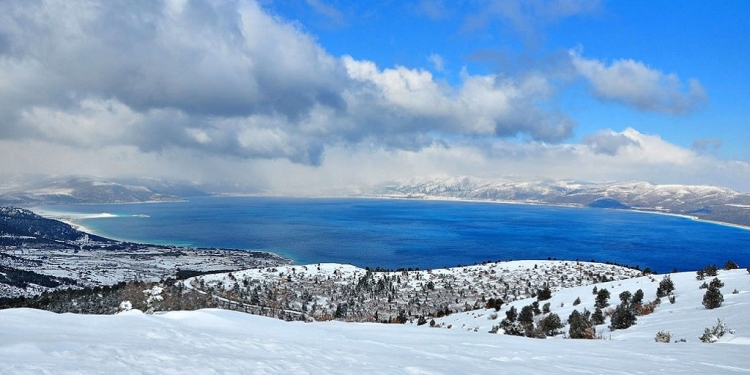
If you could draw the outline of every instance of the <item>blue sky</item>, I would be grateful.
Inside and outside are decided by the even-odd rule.
[[[30,2],[0,2],[0,170],[0,174],[85,174],[104,177],[141,176],[230,184],[234,186],[294,193],[308,189],[333,190],[387,181],[436,176],[469,176],[522,179],[558,179],[722,185],[750,192],[750,34],[748,2],[662,1],[649,2],[556,0],[351,2],[328,0],[273,1],[269,0],[58,1],[37,0]]]
[[[584,9],[567,17],[560,15],[541,16],[545,11],[533,9],[567,2],[519,2],[519,9],[529,12],[517,19],[533,22],[516,25],[513,19],[499,15],[487,15],[494,2],[439,1],[407,2],[330,2],[312,1],[266,2],[267,8],[281,17],[298,21],[328,51],[336,56],[346,55],[373,61],[383,67],[403,66],[428,70],[451,85],[459,85],[461,69],[478,74],[513,74],[532,65],[543,65],[567,50],[580,49],[583,55],[607,62],[630,58],[662,72],[677,74],[681,79],[697,78],[708,93],[708,100],[701,108],[681,116],[633,110],[616,103],[599,103],[588,96],[585,89],[574,84],[561,90],[555,104],[572,113],[579,122],[574,140],[603,127],[619,130],[636,126],[642,132],[659,134],[678,145],[689,148],[698,139],[715,138],[723,143],[716,154],[729,158],[750,159],[750,65],[750,40],[742,36],[750,35],[750,5],[741,1],[724,2],[720,4],[702,1],[608,2],[576,2]],[[443,66],[437,68],[431,56],[439,56]]]

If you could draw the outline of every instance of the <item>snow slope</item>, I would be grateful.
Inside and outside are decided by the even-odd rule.
[[[609,318],[604,324],[596,327],[597,333],[601,333],[606,340],[648,342],[653,342],[655,334],[663,329],[673,333],[672,341],[684,339],[688,342],[699,342],[698,338],[706,327],[714,326],[718,319],[722,319],[730,328],[736,330],[736,334],[724,336],[719,342],[733,344],[750,345],[750,318],[748,314],[750,307],[750,274],[745,270],[719,270],[718,277],[725,285],[721,289],[724,299],[722,306],[711,310],[705,308],[701,303],[706,290],[698,288],[704,281],[709,284],[713,277],[707,277],[702,281],[696,280],[694,272],[675,273],[670,276],[676,287],[674,294],[676,299],[673,305],[665,297],[652,314],[638,317],[637,324],[625,330],[609,331]],[[644,303],[656,299],[656,290],[663,275],[653,275],[624,280],[564,289],[554,293],[551,299],[540,303],[550,303],[552,313],[557,313],[564,322],[575,308],[580,312],[585,308],[593,313],[595,297],[592,293],[593,287],[609,289],[611,295],[608,308],[614,308],[619,302],[618,295],[624,291],[634,293],[640,288],[644,293]],[[516,307],[519,312],[523,306],[531,304],[535,299],[517,300],[503,308],[497,313],[498,319],[489,319],[494,311],[485,309],[453,314],[447,317],[435,319],[437,325],[484,334],[500,322],[511,305]],[[573,307],[575,299],[580,297],[581,303]],[[748,354],[750,354],[750,347],[746,347]],[[747,365],[750,372],[750,358]],[[732,294],[735,289],[738,293]]]
[[[497,335],[465,328],[481,321],[488,327],[496,323],[487,319],[491,310],[477,310],[444,318],[446,324],[452,319],[452,329],[410,325],[389,325],[369,323],[321,322],[312,323],[290,322],[223,310],[206,310],[149,315],[135,311],[113,316],[60,315],[29,309],[0,310],[0,374],[84,374],[103,373],[136,374],[493,374],[501,373],[608,374],[686,373],[717,374],[750,373],[750,322],[747,312],[750,302],[750,275],[744,270],[720,271],[725,300],[724,305],[716,310],[707,310],[701,306],[702,293],[693,273],[672,274],[677,299],[674,305],[665,300],[652,315],[640,317],[636,325],[626,330],[611,332],[611,340],[569,340],[558,338],[543,340]],[[592,286],[555,291],[551,309],[565,319],[572,308],[572,301],[580,295],[582,302],[577,308],[593,305]],[[620,291],[643,288],[646,300],[652,299],[661,276],[656,276],[654,283],[647,277],[597,284],[611,289],[613,305]],[[737,332],[713,344],[703,344],[696,338],[717,318],[721,318]],[[670,329],[675,339],[686,338],[684,343],[656,343],[653,339],[656,331]],[[532,301],[514,301],[519,307]]]

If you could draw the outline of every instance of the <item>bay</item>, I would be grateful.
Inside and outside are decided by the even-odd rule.
[[[362,267],[405,268],[435,268],[511,259],[555,259],[610,262],[650,268],[661,273],[673,270],[695,270],[714,263],[720,266],[731,259],[743,266],[750,264],[750,230],[691,220],[686,218],[618,210],[472,202],[383,199],[235,197],[198,197],[182,202],[136,204],[70,205],[42,207],[43,211],[57,215],[70,214],[80,224],[99,235],[128,241],[201,247],[232,248],[275,252],[300,264],[327,262],[347,263]]]

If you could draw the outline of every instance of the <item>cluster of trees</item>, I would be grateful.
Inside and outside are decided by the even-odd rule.
[[[55,290],[31,297],[0,298],[0,309],[13,308],[32,308],[50,311],[57,313],[106,314],[113,314],[119,311],[120,304],[124,301],[129,301],[132,308],[141,310],[145,312],[182,310],[192,310],[206,308],[217,307],[217,303],[209,296],[184,288],[183,283],[176,283],[174,279],[168,279],[157,283],[137,281],[121,282],[114,285],[90,287],[78,289],[69,288]],[[160,290],[160,298],[155,299],[143,291],[153,290],[155,286]]]
[[[562,330],[565,326],[557,314],[549,312],[550,308],[549,303],[544,304],[542,311],[539,308],[539,302],[535,301],[530,305],[524,306],[519,313],[513,305],[506,312],[506,316],[499,325],[492,328],[491,333],[497,333],[501,327],[504,333],[508,335],[522,336],[536,338],[544,338],[562,333]]]
[[[73,279],[65,277],[58,277],[46,275],[34,272],[0,265],[0,284],[5,284],[21,288],[26,288],[30,283],[49,288],[56,288],[62,285],[77,286],[77,281]]]
[[[585,309],[581,313],[576,309],[569,315],[568,320],[569,328],[568,333],[568,337],[575,339],[593,339],[597,337],[595,326],[604,323],[604,317],[601,309],[597,307],[595,312],[592,316],[591,312]]]
[[[717,276],[718,276],[718,268],[715,264],[711,264],[696,272],[696,280],[703,280],[707,277],[715,277],[710,283],[703,282],[699,289],[707,289],[704,295],[702,303],[707,309],[712,309],[720,307],[724,301],[724,297],[720,290],[724,285]],[[739,269],[739,266],[734,261],[730,260],[725,263],[724,269],[727,270]],[[750,272],[750,267],[748,267],[748,272]]]
[[[604,324],[606,317],[610,316],[610,323],[609,327],[611,330],[626,329],[635,324],[638,316],[650,314],[659,303],[659,300],[652,302],[644,302],[644,293],[640,288],[634,293],[624,291],[618,295],[620,302],[616,307],[603,311],[609,304],[610,293],[606,288],[599,289],[595,287],[591,292],[596,295],[594,313],[584,308],[582,312],[574,310],[568,318],[569,329],[568,336],[575,339],[592,339],[598,337],[594,326]],[[674,286],[670,278],[666,275],[659,287],[663,293],[674,291]],[[574,306],[581,302],[577,299]]]

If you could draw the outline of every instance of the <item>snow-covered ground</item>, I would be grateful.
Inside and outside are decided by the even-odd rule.
[[[431,374],[564,373],[619,374],[650,373],[721,374],[750,373],[750,319],[747,312],[750,307],[750,275],[744,270],[720,271],[719,277],[723,282],[724,305],[709,311],[701,305],[703,293],[693,273],[671,274],[675,287],[676,303],[670,304],[666,299],[652,314],[639,317],[636,326],[611,332],[601,325],[606,340],[532,339],[486,333],[486,328],[498,323],[488,318],[494,310],[477,310],[442,318],[443,328],[411,325],[329,322],[289,322],[231,311],[209,310],[148,315],[135,311],[113,316],[61,315],[28,309],[0,310],[0,373],[7,374],[306,374]],[[574,308],[593,307],[591,285],[555,291],[551,300],[552,311],[565,319],[573,309],[572,302],[579,296],[582,303]],[[612,305],[621,291],[643,289],[646,301],[652,299],[661,276],[654,276],[654,281],[646,277],[597,284],[597,288],[610,288]],[[721,317],[735,332],[712,344],[701,343],[698,339],[704,328],[714,324]],[[687,342],[655,343],[654,336],[659,330],[670,330],[675,341],[684,338]],[[520,300],[513,303],[519,308],[533,300]]]
[[[674,292],[675,304],[670,303],[668,298],[662,298],[662,302],[652,314],[638,317],[636,325],[624,330],[611,331],[608,327],[609,318],[605,324],[595,327],[606,340],[624,341],[653,342],[657,332],[664,330],[672,332],[672,341],[684,339],[688,342],[699,342],[698,338],[702,335],[704,328],[714,326],[721,318],[736,334],[724,336],[720,341],[725,343],[750,345],[750,274],[745,270],[720,270],[717,277],[725,284],[721,289],[724,299],[721,307],[709,310],[703,306],[702,302],[706,289],[698,289],[703,282],[709,283],[714,277],[707,277],[702,281],[696,280],[696,272],[686,272],[669,274],[676,287]],[[656,299],[656,290],[664,275],[653,275],[624,280],[564,289],[553,294],[551,299],[543,302],[551,304],[551,312],[559,315],[564,322],[576,308],[580,313],[585,308],[593,313],[596,296],[592,293],[594,285],[599,289],[607,288],[611,295],[609,300],[610,306],[604,309],[613,308],[620,302],[617,296],[624,291],[634,293],[640,288],[644,293],[644,303]],[[486,309],[454,314],[443,318],[435,318],[436,324],[442,327],[480,333],[486,333],[503,318],[510,305],[515,306],[519,312],[523,306],[531,304],[536,299],[526,299],[513,302],[499,310],[497,319],[490,319],[495,311]],[[746,348],[748,355],[748,370],[750,373],[750,346]],[[573,302],[579,297],[581,302],[578,306],[573,306]],[[561,335],[553,339],[562,339]]]
[[[243,271],[199,276],[186,281],[186,286],[230,300],[247,304],[291,310],[318,320],[331,319],[342,304],[347,306],[344,313],[339,315],[339,319],[362,322],[391,319],[403,312],[405,316],[414,317],[433,315],[439,310],[462,311],[484,307],[488,298],[499,298],[507,302],[530,297],[545,286],[554,291],[564,288],[592,284],[601,280],[619,280],[640,276],[640,271],[619,266],[591,262],[528,260],[524,261],[490,262],[469,266],[415,271],[369,272],[364,269],[349,265],[326,263],[310,265],[294,265],[251,269]]]

